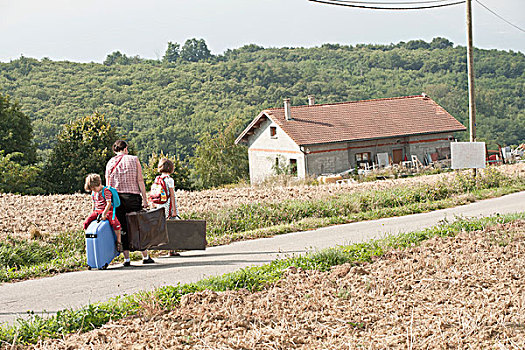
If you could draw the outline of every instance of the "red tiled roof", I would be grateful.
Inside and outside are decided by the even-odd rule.
[[[280,108],[264,110],[245,130],[239,137],[236,142],[243,140],[251,129],[258,124],[258,120],[265,115],[277,124],[299,145],[305,145],[403,136],[410,135],[462,131],[467,129],[440,106],[430,98],[419,95],[413,96],[357,101],[332,104],[323,104],[308,106],[295,106],[291,107],[292,120],[285,120],[284,108]]]

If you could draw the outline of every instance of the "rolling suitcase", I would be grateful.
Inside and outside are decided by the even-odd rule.
[[[88,269],[92,268],[105,269],[113,259],[119,255],[116,249],[116,237],[112,228],[108,220],[100,221],[95,220],[90,224],[85,233],[86,243],[86,250]]]
[[[168,237],[166,225],[166,220],[163,207],[158,209],[138,211],[126,214],[126,218],[128,226],[128,240],[131,251],[142,251],[154,246],[168,243]]]
[[[152,250],[205,250],[207,244],[206,237],[206,221],[202,220],[167,220],[168,239],[168,243],[149,248]]]

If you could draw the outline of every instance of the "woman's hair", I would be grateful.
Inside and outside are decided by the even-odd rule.
[[[85,180],[85,185],[84,187],[87,192],[89,192],[96,187],[100,185],[101,185],[101,177],[97,174],[88,174]]]
[[[122,151],[128,147],[128,144],[123,140],[118,140],[113,144],[113,148],[114,152],[118,152]]]
[[[170,160],[166,158],[163,158],[159,160],[158,167],[158,171],[162,173],[169,173],[169,174],[173,173],[174,169],[174,163]]]

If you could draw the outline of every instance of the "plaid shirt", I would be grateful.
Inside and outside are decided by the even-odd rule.
[[[119,193],[141,194],[137,179],[138,175],[138,159],[136,156],[126,155],[118,155],[109,160],[106,167],[106,183],[110,186],[114,187]],[[115,165],[122,156],[122,158],[116,167]],[[111,175],[110,172],[115,167]]]

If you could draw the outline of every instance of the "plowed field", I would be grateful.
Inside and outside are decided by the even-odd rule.
[[[185,296],[175,311],[165,312],[147,304],[143,316],[109,323],[101,329],[82,334],[71,335],[59,340],[49,340],[39,344],[38,348],[76,349],[296,349],[523,349],[525,345],[525,222],[515,222],[486,230],[460,234],[456,237],[431,239],[412,249],[393,251],[371,263],[359,266],[341,265],[329,272],[305,271],[289,268],[283,280],[261,292],[251,293],[245,290],[219,293],[209,291]]]
[[[91,210],[91,197],[87,194],[36,196],[25,196],[10,194],[0,194],[0,240],[8,234],[15,237],[27,238],[31,236],[30,232],[37,231],[44,234],[53,234],[64,231],[81,229],[83,222]],[[392,180],[368,183],[335,185],[331,184],[315,186],[303,186],[264,188],[250,187],[196,191],[176,191],[177,201],[181,213],[196,211],[214,211],[219,209],[248,203],[273,202],[278,202],[290,199],[309,200],[333,195],[344,192],[361,191],[391,187],[398,184],[410,184],[435,181],[442,177],[450,174],[437,175],[405,179]]]

